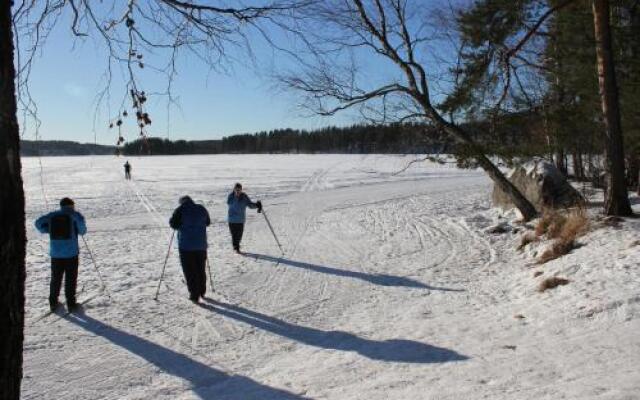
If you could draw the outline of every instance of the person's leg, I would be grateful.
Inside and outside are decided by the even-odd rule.
[[[189,294],[189,298],[193,301],[197,301],[199,296],[198,291],[195,285],[194,278],[194,259],[197,257],[194,257],[194,252],[190,251],[180,251],[180,258],[184,276],[186,281]]]
[[[62,259],[51,258],[51,275],[50,288],[49,303],[52,310],[58,305],[58,299],[61,287],[64,271],[64,267],[61,262]]]
[[[240,245],[242,240],[244,228],[244,223],[240,223],[242,224],[238,224],[237,243],[237,250],[240,251]]]
[[[65,266],[64,270],[65,274],[65,295],[67,303],[67,307],[73,308],[77,303],[76,298],[77,278],[78,274],[78,257],[76,257],[65,259]]]
[[[233,246],[234,250],[239,251],[243,233],[244,224],[242,223],[230,223],[229,225],[231,230]]]
[[[229,223],[229,227],[232,239],[232,243],[234,250],[238,250],[239,249],[239,245],[238,226],[241,224],[233,223]]]
[[[199,252],[198,267],[198,287],[200,296],[203,297],[206,292],[206,284],[207,280],[206,271],[207,253],[208,252],[204,251]]]

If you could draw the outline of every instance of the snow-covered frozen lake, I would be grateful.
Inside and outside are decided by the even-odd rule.
[[[410,163],[413,157],[384,155],[225,155],[131,158],[133,181],[125,182],[122,165],[126,158],[104,157],[23,158],[28,223],[27,308],[23,399],[635,399],[640,397],[640,246],[633,245],[639,226],[633,222],[616,231],[595,231],[587,237],[588,245],[544,267],[546,275],[561,274],[576,282],[545,293],[537,293],[530,260],[515,251],[518,234],[488,235],[483,230],[498,221],[503,213],[490,208],[490,184],[481,171],[455,169],[454,164]],[[88,222],[87,240],[113,298],[100,296],[99,280],[86,251],[82,251],[78,288],[80,301],[90,298],[79,315],[41,317],[47,308],[49,270],[48,239],[33,229],[33,220],[50,209],[64,196],[72,197]],[[188,194],[207,207],[214,222],[209,230],[209,254],[216,293],[199,307],[189,303],[176,250],[171,253],[158,302],[153,300],[171,234],[167,223],[180,195]],[[226,219],[226,196],[235,182],[241,182],[253,200],[261,200],[285,250],[283,258],[262,216],[250,210],[242,246],[249,256],[233,254]]]

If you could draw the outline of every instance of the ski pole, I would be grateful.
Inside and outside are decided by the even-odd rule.
[[[264,217],[267,224],[279,248],[282,254],[284,255],[284,252],[280,243],[269,220],[266,214],[264,209],[262,209],[261,212]]]
[[[155,300],[157,301],[160,288],[164,275],[167,263],[170,253],[175,233],[175,230],[173,230],[172,233],[166,256],[164,262],[162,270],[157,289],[154,299]]]
[[[215,292],[214,289],[213,282],[210,265],[208,257],[207,256],[206,260],[208,271],[210,283],[210,285],[212,293]]]
[[[110,300],[111,296],[107,287],[103,279],[99,269],[91,251],[86,240],[83,235],[81,235],[83,242],[92,262],[102,285],[102,288],[105,293]]]

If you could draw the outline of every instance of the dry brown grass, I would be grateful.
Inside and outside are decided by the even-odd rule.
[[[543,252],[537,260],[538,264],[543,264],[554,259],[556,259],[564,255],[569,253],[575,246],[575,241],[566,242],[560,240],[556,240],[552,245]]]
[[[563,228],[567,222],[567,217],[559,213],[556,218],[556,219],[552,220],[547,229],[547,236],[550,238],[558,238],[562,232]]]
[[[538,222],[535,228],[535,233],[537,236],[541,236],[547,233],[548,230],[553,221],[557,220],[560,214],[554,210],[549,209],[543,211],[541,217]]]
[[[517,248],[517,250],[521,250],[526,246],[531,243],[539,241],[538,235],[537,237],[536,234],[532,232],[528,232],[521,236],[520,242]]]
[[[559,230],[557,238],[563,241],[572,241],[588,232],[590,223],[586,213],[582,208],[569,212],[562,226]]]
[[[542,254],[538,259],[538,263],[542,264],[554,259],[558,258],[568,253],[576,247],[576,239],[586,233],[589,228],[589,220],[584,209],[574,209],[565,214],[561,214],[557,212],[547,213],[547,217],[542,217],[538,226],[544,226],[540,230],[545,232],[550,239],[555,239],[555,242],[547,249]],[[540,229],[536,228],[536,233]]]
[[[569,283],[569,280],[564,278],[556,277],[551,277],[542,281],[539,286],[538,289],[539,292],[544,292],[545,290],[554,288],[561,285],[565,285]]]

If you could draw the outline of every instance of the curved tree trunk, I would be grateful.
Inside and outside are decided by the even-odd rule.
[[[490,178],[502,191],[508,195],[522,215],[524,220],[528,221],[536,217],[539,214],[533,205],[515,186],[486,155],[482,148],[470,137],[468,133],[458,126],[449,122],[444,119],[428,104],[424,102],[423,106],[430,118],[434,122],[447,133],[461,143],[469,147],[473,156],[480,166],[487,174]]]
[[[629,201],[625,178],[624,150],[619,103],[614,61],[613,56],[610,23],[610,8],[608,0],[593,0],[593,9],[599,88],[604,119],[605,131],[605,160],[607,187],[605,198],[604,209],[605,214],[612,215],[628,216],[633,214]]]
[[[0,194],[0,399],[18,400],[20,396],[20,389],[22,374],[22,358],[24,315],[25,250],[26,238],[25,229],[24,198],[19,151],[19,131],[16,112],[15,75],[12,28],[11,19],[11,1],[1,1],[0,6],[0,183],[1,187]]]

